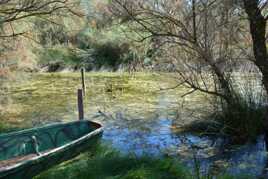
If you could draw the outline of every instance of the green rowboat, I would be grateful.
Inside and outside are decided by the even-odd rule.
[[[82,152],[89,149],[91,147],[95,146],[102,134],[103,130],[101,125],[97,123],[85,120],[81,120],[79,121],[64,123],[59,123],[36,128],[29,129],[11,133],[0,135],[0,178],[15,179],[28,179],[53,166],[76,156]]]

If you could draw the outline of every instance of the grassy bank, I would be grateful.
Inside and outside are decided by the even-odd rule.
[[[77,158],[73,160],[60,165],[49,170],[34,178],[37,179],[58,179],[62,178],[67,179],[209,179],[213,176],[207,176],[199,177],[193,172],[191,172],[187,169],[178,161],[174,159],[170,158],[154,158],[147,156],[138,157],[133,155],[123,155],[116,151],[107,148],[109,147],[98,146],[93,153],[89,152],[81,155]],[[217,179],[240,179],[253,178],[251,177],[235,177],[224,175],[226,176],[218,176]]]

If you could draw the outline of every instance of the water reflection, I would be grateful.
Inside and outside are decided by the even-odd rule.
[[[267,155],[263,136],[259,137],[256,142],[250,143],[240,147],[224,148],[226,142],[224,139],[212,137],[202,137],[189,134],[182,134],[174,133],[174,124],[176,124],[175,119],[168,118],[168,115],[165,108],[169,108],[168,97],[161,93],[159,101],[159,105],[154,113],[155,115],[153,119],[137,119],[126,122],[128,120],[120,120],[106,123],[103,139],[110,142],[114,147],[127,154],[129,153],[133,153],[137,155],[143,155],[141,154],[163,156],[168,155],[179,158],[182,161],[190,168],[194,168],[197,161],[200,169],[203,174],[211,173],[216,175],[220,173],[227,173],[237,175],[264,176],[268,177],[267,172],[264,171],[267,161]],[[116,116],[122,116],[122,112],[121,114]],[[116,119],[122,119],[122,117]]]
[[[223,150],[221,147],[224,140],[213,138],[196,136],[189,134],[178,135],[173,133],[171,129],[172,127],[172,119],[159,118],[153,122],[155,123],[143,123],[144,130],[139,128],[127,127],[121,123],[114,125],[105,126],[105,130],[103,139],[110,142],[114,147],[127,154],[132,153],[139,155],[145,154],[148,155],[169,155],[180,158],[185,164],[191,168],[195,166],[194,158],[196,158],[202,172],[205,173],[209,172],[214,174],[227,173],[236,175],[238,174],[258,176],[263,175],[263,170],[266,165],[267,160],[267,156],[264,143],[263,136],[260,136],[256,142],[232,149],[227,149]]]
[[[176,146],[179,142],[176,136],[172,134],[168,125],[171,124],[171,121],[166,119],[160,119],[152,123],[144,123],[143,121],[143,126],[139,128],[145,128],[143,129],[136,128],[130,127],[132,128],[127,128],[124,126],[116,125],[118,126],[105,127],[105,130],[103,138],[108,141],[111,141],[112,145],[117,148],[126,153],[130,152],[134,153],[138,155],[144,154],[144,153],[152,155],[157,155],[166,149],[171,146]]]

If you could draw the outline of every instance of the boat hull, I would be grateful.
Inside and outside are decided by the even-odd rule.
[[[94,130],[91,131],[80,137],[65,144],[52,149],[43,151],[38,154],[29,154],[30,158],[18,163],[13,163],[15,164],[5,167],[0,168],[0,178],[15,179],[29,179],[50,168],[74,157],[85,151],[92,150],[101,137],[103,130],[100,124],[88,121],[77,121],[71,123],[61,124],[69,126],[69,127],[62,128],[60,133],[65,133],[69,135],[66,129],[75,126],[80,126],[80,124],[85,125],[93,126]],[[49,127],[53,129],[53,125]],[[23,134],[28,133],[24,131]],[[59,136],[63,134],[59,134]]]

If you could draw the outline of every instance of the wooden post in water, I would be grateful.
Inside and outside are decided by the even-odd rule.
[[[78,89],[77,94],[78,109],[78,114],[79,120],[83,120],[84,118],[84,114],[83,99],[83,90],[82,89]]]
[[[85,79],[85,69],[83,68],[81,68],[81,79],[82,85],[83,95],[84,97],[86,92]]]

